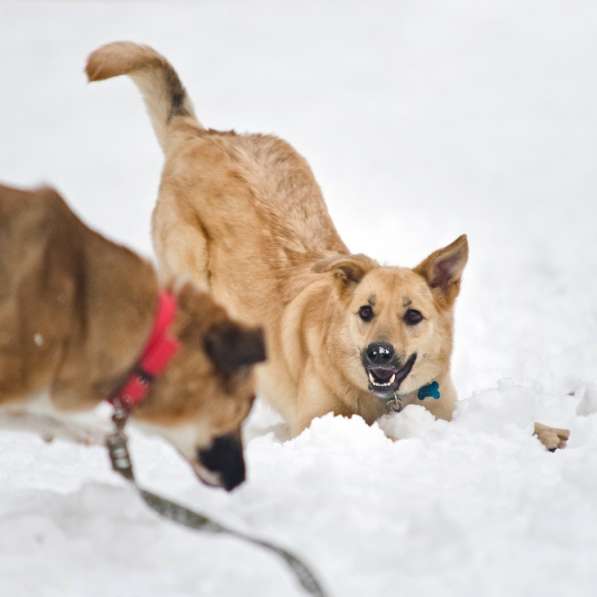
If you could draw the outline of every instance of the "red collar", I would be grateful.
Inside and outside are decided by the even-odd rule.
[[[176,310],[176,298],[174,294],[165,291],[160,293],[156,315],[151,333],[140,357],[125,382],[109,399],[110,404],[122,407],[129,411],[143,401],[149,390],[150,384],[154,378],[163,372],[178,349],[180,344],[178,340],[168,336],[169,329],[174,319]]]

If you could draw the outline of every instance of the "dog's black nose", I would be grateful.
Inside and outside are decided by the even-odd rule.
[[[240,484],[245,480],[245,465],[241,440],[238,436],[233,434],[216,437],[209,448],[198,450],[197,456],[202,465],[211,471],[219,474],[222,484],[228,492]]]
[[[366,355],[368,362],[372,365],[376,365],[380,366],[389,364],[392,360],[395,353],[392,345],[384,342],[371,343],[367,348]]]

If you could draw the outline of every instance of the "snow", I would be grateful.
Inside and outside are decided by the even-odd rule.
[[[320,182],[339,231],[351,247],[388,263],[409,265],[466,231],[472,253],[457,311],[454,377],[462,399],[453,423],[438,422],[416,405],[369,428],[358,418],[323,417],[291,442],[277,416],[260,404],[247,427],[249,480],[232,494],[202,487],[166,443],[133,432],[132,450],[141,483],[232,526],[283,544],[312,564],[333,596],[396,594],[426,596],[593,596],[597,588],[597,248],[595,243],[597,91],[593,75],[597,53],[597,4],[588,1],[412,2],[281,3],[261,0],[250,3],[0,3],[0,49],[3,55],[0,177],[15,184],[53,183],[83,217],[108,236],[150,255],[149,220],[159,181],[161,155],[136,91],[124,79],[87,87],[81,71],[87,53],[108,40],[133,39],[154,45],[174,62],[192,96],[201,120],[214,128],[276,132],[307,156]],[[193,533],[159,520],[109,469],[104,451],[56,442],[49,445],[31,434],[0,432],[0,591],[1,595],[164,597],[302,594],[288,572],[274,557],[232,539]],[[534,420],[572,430],[566,450],[546,453],[531,435]]]

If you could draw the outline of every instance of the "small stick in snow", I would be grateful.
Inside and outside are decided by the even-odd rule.
[[[570,435],[570,430],[551,427],[535,421],[533,435],[537,436],[539,440],[549,451],[553,452],[557,449],[561,449],[565,447]]]

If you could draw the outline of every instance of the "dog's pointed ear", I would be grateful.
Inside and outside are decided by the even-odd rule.
[[[204,336],[203,341],[205,352],[220,372],[226,375],[230,375],[242,367],[265,361],[266,356],[264,336],[261,328],[248,329],[232,322],[224,322],[213,325]]]
[[[462,274],[468,259],[468,241],[466,235],[462,235],[449,245],[434,252],[415,268],[414,271],[424,277],[432,291],[442,305],[451,306],[458,296]]]
[[[365,275],[371,270],[377,266],[376,262],[364,255],[360,254],[354,255],[342,255],[329,258],[325,258],[315,263],[311,271],[317,273],[324,273],[333,272],[335,278],[339,280],[344,286],[349,286],[358,284]]]

